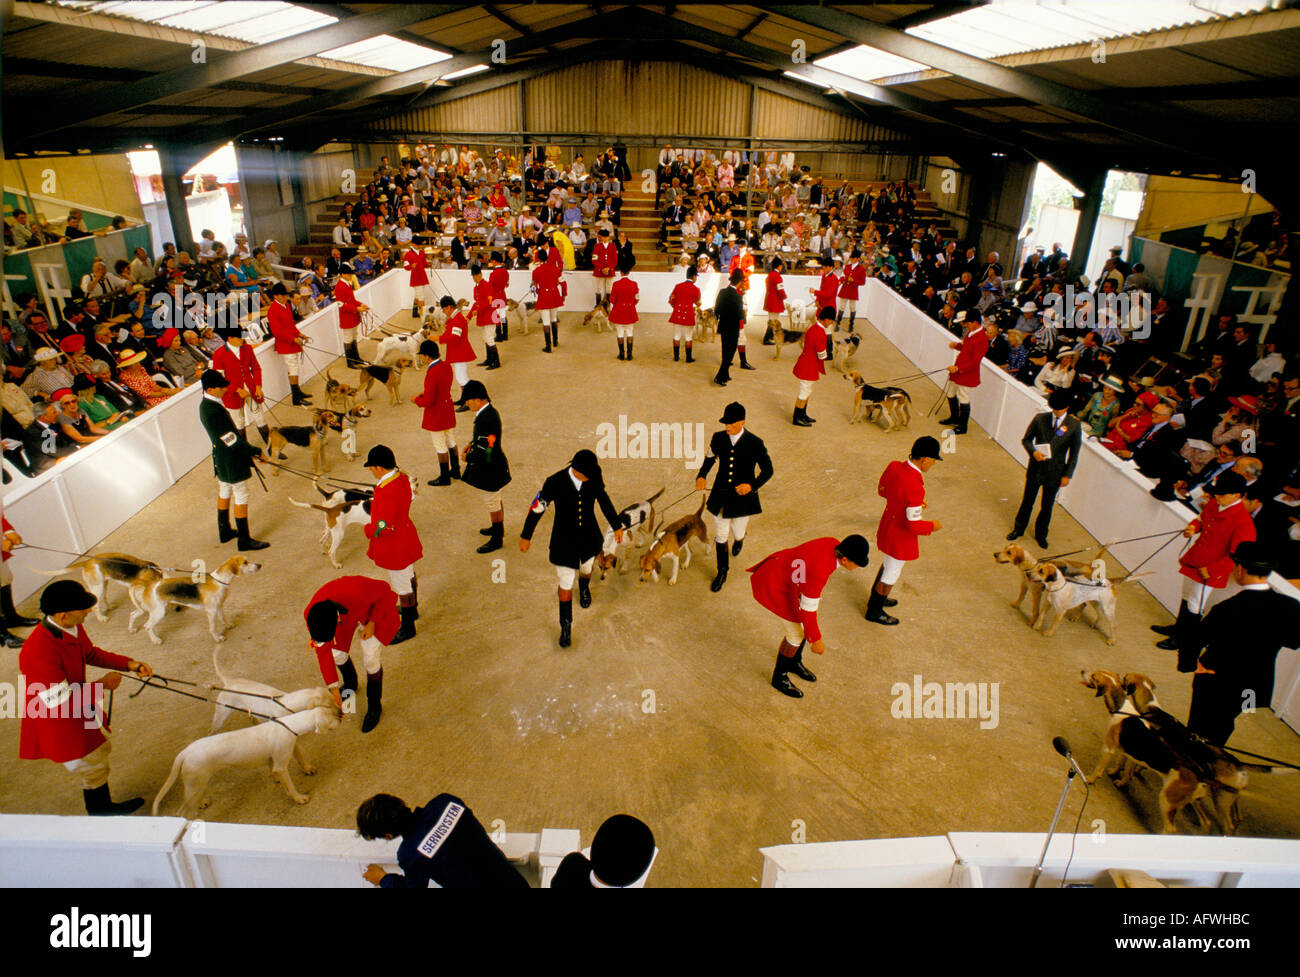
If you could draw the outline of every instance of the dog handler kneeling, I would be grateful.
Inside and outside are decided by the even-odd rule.
[[[378,567],[387,571],[392,588],[399,596],[401,628],[390,643],[401,643],[415,636],[414,622],[418,617],[418,582],[414,566],[423,556],[422,546],[415,526],[410,517],[410,508],[413,495],[409,478],[398,469],[392,450],[384,445],[376,445],[370,449],[364,465],[377,480],[370,509],[371,521],[363,529],[370,542],[366,553]]]
[[[921,519],[926,504],[923,474],[941,459],[939,442],[934,437],[924,436],[914,441],[908,461],[892,461],[883,472],[878,485],[878,495],[886,500],[886,507],[881,517],[876,535],[877,547],[882,557],[882,563],[874,582],[866,613],[866,620],[883,625],[898,625],[898,619],[885,612],[884,608],[896,606],[897,601],[887,596],[901,575],[905,563],[919,558],[918,536],[928,535],[942,528],[941,522]]]
[[[787,673],[792,672],[807,681],[816,681],[816,676],[802,664],[802,648],[810,640],[813,653],[824,654],[824,644],[818,623],[817,612],[823,589],[832,572],[839,566],[849,570],[867,566],[870,547],[863,535],[853,534],[838,542],[832,537],[814,539],[798,546],[774,553],[747,570],[752,574],[751,587],[756,601],[784,620],[785,636],[780,645],[771,683],[774,688],[790,697],[802,697],[803,692],[791,683]]]
[[[383,676],[381,648],[395,643],[400,619],[397,595],[386,582],[354,574],[338,578],[317,589],[304,613],[311,640],[308,646],[316,656],[325,685],[334,693],[336,702],[342,710],[344,697],[354,696],[358,687],[358,676],[349,656],[353,634],[360,626],[363,664],[367,673],[367,708],[362,727],[363,733],[373,730],[380,720]]]
[[[127,815],[143,805],[142,797],[113,803],[108,787],[110,746],[106,720],[93,699],[96,686],[111,691],[120,685],[121,675],[109,675],[97,683],[86,683],[86,665],[132,672],[146,680],[154,674],[150,665],[95,647],[81,625],[97,600],[77,581],[61,580],[50,583],[40,595],[40,609],[44,618],[23,643],[18,662],[25,686],[25,700],[20,729],[19,757],[23,759],[47,759],[62,764],[68,771],[81,776],[86,812],[91,815]]]
[[[251,537],[248,522],[248,486],[254,459],[266,459],[265,453],[248,442],[237,428],[222,399],[230,383],[223,374],[215,370],[206,370],[200,380],[204,394],[199,408],[200,420],[212,443],[214,471],[218,480],[218,496],[217,511],[220,542],[224,543],[237,537],[239,551],[258,550],[269,547],[269,543]],[[233,500],[236,529],[231,530],[230,509]]]

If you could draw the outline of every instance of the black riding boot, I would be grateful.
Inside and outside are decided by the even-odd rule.
[[[711,590],[719,593],[726,580],[729,568],[729,557],[727,545],[723,543],[715,543],[715,547],[717,567],[717,573],[711,585]]]
[[[802,663],[802,652],[806,644],[806,640],[801,642],[793,657],[789,660],[788,671],[790,671],[806,681],[815,682],[817,677]]]
[[[489,553],[497,550],[503,548],[504,530],[504,522],[493,522],[491,523],[488,541],[477,548],[476,552],[483,554]]]
[[[137,797],[123,802],[112,802],[109,788],[106,784],[99,787],[83,791],[84,802],[88,816],[113,816],[130,814],[144,805],[144,798]]]
[[[356,369],[365,364],[358,349],[357,341],[345,344],[346,365],[350,368]]]
[[[691,343],[687,343],[686,348],[686,352],[685,363],[694,363],[692,353],[693,352]]]
[[[631,361],[633,358],[633,344],[634,342],[633,337],[629,336],[626,341],[627,351],[627,361]]]
[[[790,646],[783,640],[779,649],[771,681],[771,685],[776,689],[786,695],[793,698],[799,698],[803,697],[803,692],[791,683],[787,674],[792,669],[791,665],[792,659],[783,653]]]
[[[401,624],[400,628],[389,643],[390,646],[404,642],[415,637],[414,615],[415,609],[413,595],[401,595],[399,597]]]
[[[379,723],[382,711],[382,698],[383,672],[382,668],[373,675],[367,675],[367,711],[364,717],[361,730],[363,734],[373,730]]]
[[[30,627],[40,623],[40,619],[24,617],[18,613],[14,605],[11,585],[0,586],[0,615],[3,615],[3,625],[7,627]]]
[[[948,417],[939,421],[939,424],[946,426],[951,426],[959,424],[959,417],[960,413],[959,406],[959,402],[956,397],[948,397],[947,401],[950,413]]]
[[[587,608],[591,605],[592,599],[590,589],[590,577],[579,575],[578,580],[579,603],[582,608]]]
[[[545,343],[543,352],[550,353],[552,349],[551,327],[548,325],[543,327]]]
[[[451,485],[450,466],[449,462],[439,457],[439,467],[440,473],[438,478],[427,481],[428,486],[443,487]]]
[[[680,361],[680,343],[676,341],[673,344],[673,357],[674,361]]]
[[[560,628],[559,647],[569,647],[571,643],[572,601],[559,601],[559,616]]]
[[[872,590],[865,616],[866,620],[883,625],[891,626],[899,624],[899,619],[885,612],[884,608],[891,585],[880,584],[880,572],[878,571],[877,578]]]
[[[270,543],[252,538],[250,534],[247,517],[235,519],[237,529],[236,534],[238,538],[237,548],[241,551],[258,550],[268,548]]]
[[[740,368],[744,370],[748,370],[752,371],[757,369],[748,363],[745,352],[742,348],[740,351],[739,349]]]
[[[461,474],[460,459],[455,446],[449,445],[450,451],[450,470],[451,478],[456,479],[461,479]]]
[[[626,360],[626,349],[625,340],[621,338],[617,340],[618,348],[618,353],[617,358],[620,362]]]
[[[971,410],[970,404],[960,404],[959,409],[958,422],[953,428],[953,433],[959,435],[967,433],[968,424]]]
[[[358,691],[358,674],[350,658],[336,668],[341,679],[340,696],[345,699]]]
[[[305,405],[310,405],[312,398],[304,393],[298,384],[291,384],[291,402],[293,406]]]

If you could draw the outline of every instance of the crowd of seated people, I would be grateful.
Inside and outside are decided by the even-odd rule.
[[[138,247],[130,261],[117,261],[111,271],[100,257],[74,287],[52,323],[46,307],[34,294],[16,296],[17,314],[0,322],[0,367],[3,371],[3,446],[5,459],[26,476],[35,475],[196,382],[223,341],[214,334],[213,317],[259,310],[259,319],[269,305],[264,292],[281,278],[281,260],[273,241],[252,250],[241,233],[229,249],[210,231],[203,231],[197,244],[197,259],[168,242],[156,259]],[[231,296],[249,298],[247,305],[233,305]],[[316,308],[302,307],[299,319]]]
[[[29,213],[21,208],[15,208],[3,224],[4,251],[10,252],[48,245],[64,244],[69,241],[94,235],[103,235],[111,231],[122,230],[132,225],[125,217],[117,216],[106,227],[92,231],[87,229],[82,211],[72,207],[62,222],[42,220],[39,215]]]
[[[383,156],[370,182],[360,189],[358,201],[345,203],[333,229],[331,262],[350,261],[361,285],[400,264],[402,254],[412,245],[437,248],[439,258],[434,265],[462,268],[485,261],[490,253],[504,254],[514,248],[513,266],[526,268],[537,245],[557,243],[566,255],[568,267],[590,268],[590,252],[602,227],[614,236],[620,223],[623,184],[630,177],[625,160],[611,147],[587,164],[581,152],[564,166],[538,148],[527,151],[522,161],[498,148],[485,158],[467,146],[419,144],[401,147],[402,154],[396,166]]]

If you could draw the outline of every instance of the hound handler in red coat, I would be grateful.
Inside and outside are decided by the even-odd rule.
[[[370,507],[371,522],[363,529],[370,542],[366,553],[378,567],[387,571],[393,589],[399,596],[401,629],[391,643],[399,643],[415,636],[414,622],[418,616],[418,584],[414,567],[423,555],[421,543],[409,512],[412,499],[410,479],[397,468],[393,452],[386,445],[376,445],[369,450],[365,465],[377,481]]]
[[[424,251],[413,243],[403,257],[404,266],[409,272],[409,284],[413,291],[412,317],[418,320],[421,316],[424,305],[432,302],[432,290],[427,273],[428,264]]]
[[[686,363],[694,362],[692,355],[693,334],[696,323],[696,308],[700,302],[701,292],[696,284],[697,268],[692,264],[686,270],[685,280],[676,284],[669,297],[669,302],[672,309],[669,319],[674,328],[673,341],[673,360],[680,361],[681,341],[685,341]]]
[[[446,346],[446,360],[451,366],[456,382],[462,389],[462,398],[456,402],[456,411],[460,412],[469,409],[464,405],[463,389],[468,380],[468,364],[475,360],[475,354],[468,337],[469,329],[468,322],[457,306],[455,300],[449,295],[444,295],[440,301],[440,308],[447,318],[445,328],[438,341]]]
[[[269,445],[269,427],[266,422],[261,367],[252,349],[243,338],[242,328],[237,325],[226,325],[216,331],[227,343],[212,353],[211,367],[225,376],[229,383],[221,399],[239,432],[243,434],[248,426],[254,426],[265,443]]]
[[[849,262],[843,271],[843,279],[839,289],[839,302],[836,329],[846,310],[849,314],[848,332],[852,334],[856,315],[856,302],[859,297],[859,289],[866,284],[867,269],[860,259],[862,253],[856,248],[851,251]]]
[[[950,416],[938,423],[953,427],[954,434],[966,434],[970,415],[970,390],[978,386],[980,382],[980,365],[989,348],[988,336],[979,316],[969,314],[965,324],[967,328],[960,341],[951,342],[948,347],[959,351],[954,364],[948,367],[949,378],[943,392],[948,400]]]
[[[343,262],[340,266],[340,273],[333,290],[334,299],[338,307],[339,324],[342,334],[347,364],[350,368],[357,368],[364,362],[357,346],[357,331],[360,325],[360,314],[370,308],[356,298],[354,290],[360,285],[350,262]]]
[[[785,636],[780,645],[771,683],[774,688],[790,697],[802,698],[803,692],[791,683],[787,673],[792,672],[807,681],[816,681],[816,676],[802,664],[802,651],[805,641],[810,642],[813,653],[824,654],[824,643],[817,616],[822,591],[832,572],[838,567],[850,570],[867,566],[870,548],[864,536],[853,534],[837,542],[834,537],[818,538],[792,548],[776,552],[747,570],[752,574],[751,587],[756,600],[784,622]]]
[[[378,723],[382,712],[382,647],[400,642],[398,597],[390,586],[383,581],[358,575],[339,577],[319,588],[311,599],[304,613],[310,637],[309,649],[316,656],[323,680],[334,695],[337,704],[343,710],[344,700],[354,697],[358,687],[358,676],[349,656],[353,635],[360,627],[363,664],[367,673],[367,708],[362,727],[363,734],[373,730]]]
[[[1213,590],[1226,587],[1234,567],[1231,555],[1240,542],[1256,541],[1256,526],[1241,502],[1247,486],[1244,477],[1231,469],[1220,474],[1205,491],[1209,498],[1199,516],[1191,521],[1183,532],[1183,536],[1196,539],[1179,559],[1182,582],[1182,598],[1176,622],[1171,626],[1153,626],[1153,630],[1168,636],[1156,646],[1166,650],[1178,650],[1178,671],[1194,673],[1203,641],[1197,641],[1202,616],[1210,601]]]
[[[610,231],[606,228],[602,228],[598,232],[592,253],[593,279],[596,307],[604,304],[609,311],[611,286],[618,264],[618,252],[616,244],[612,241]]]
[[[629,276],[630,272],[627,268],[620,270],[620,275],[610,291],[611,310],[609,314],[609,320],[615,327],[618,346],[618,360],[632,361],[633,355],[633,328],[638,319],[636,306],[639,296],[639,287]]]
[[[455,439],[455,412],[451,392],[453,377],[450,365],[441,359],[438,343],[424,339],[417,354],[417,364],[425,368],[424,385],[421,393],[412,398],[412,403],[423,408],[422,428],[430,432],[440,471],[439,477],[426,483],[431,486],[449,486],[452,479],[460,479],[460,460]]]
[[[800,383],[794,407],[792,423],[797,426],[810,427],[816,421],[807,415],[806,408],[814,384],[825,372],[825,362],[827,358],[827,334],[834,328],[835,310],[827,305],[818,313],[818,320],[808,329],[803,338],[801,351],[792,371]]]
[[[817,290],[810,290],[817,308],[820,309],[828,305],[833,307],[836,305],[840,287],[844,280],[842,268],[844,259],[837,253],[833,257],[833,266],[822,273]]]
[[[508,300],[507,292],[510,282],[510,270],[503,266],[501,252],[495,251],[490,254],[488,279],[491,287],[497,318],[497,324],[495,338],[497,342],[508,341],[508,320],[507,316]]]
[[[778,257],[773,257],[771,268],[765,279],[765,291],[763,308],[769,317],[769,323],[765,332],[763,343],[769,345],[774,342],[773,331],[770,320],[773,316],[779,318],[786,310],[787,294],[784,288],[781,272],[784,266],[782,260]]]
[[[270,290],[272,301],[268,311],[268,324],[274,340],[274,350],[281,360],[287,371],[294,406],[303,405],[310,406],[312,398],[300,389],[299,379],[303,349],[307,341],[295,324],[286,286],[278,281]]]
[[[482,330],[482,335],[485,346],[485,360],[477,364],[490,370],[499,368],[501,364],[496,348],[496,338],[499,327],[499,316],[500,310],[490,281],[483,276],[482,266],[475,264],[470,268],[473,282],[473,302],[471,313],[476,323]]]
[[[547,249],[540,247],[536,251],[537,266],[533,269],[531,276],[536,295],[536,309],[542,322],[545,342],[543,352],[551,352],[553,345],[558,348],[558,313],[564,301],[564,285],[562,281],[562,259],[558,263],[550,259],[549,255],[559,255],[559,249],[552,247],[548,255]]]
[[[144,805],[142,797],[113,803],[108,786],[110,747],[107,719],[96,705],[96,689],[115,690],[121,683],[121,675],[112,674],[95,683],[86,682],[86,665],[129,672],[147,680],[154,673],[149,665],[96,647],[81,624],[97,601],[79,582],[63,579],[47,585],[40,598],[41,621],[24,642],[17,661],[25,685],[25,699],[19,734],[19,757],[23,759],[49,759],[81,777],[86,812],[91,815],[124,815]]]
[[[926,505],[923,474],[941,460],[940,445],[934,437],[922,436],[914,442],[908,460],[891,462],[883,472],[878,485],[878,495],[886,500],[886,507],[881,517],[876,536],[877,549],[881,556],[881,565],[874,582],[866,613],[866,620],[883,625],[897,625],[899,620],[885,612],[884,608],[896,606],[897,601],[889,597],[889,593],[898,580],[905,564],[919,557],[918,537],[931,534],[943,527],[939,521],[922,520],[921,516]]]

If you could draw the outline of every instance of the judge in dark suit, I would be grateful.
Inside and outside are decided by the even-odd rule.
[[[569,647],[571,643],[572,593],[575,577],[578,583],[580,605],[585,608],[592,604],[589,584],[595,558],[601,552],[604,535],[595,517],[595,508],[598,504],[615,534],[616,540],[621,542],[627,519],[619,513],[607,494],[598,460],[594,452],[585,449],[577,452],[568,466],[548,477],[532,502],[521,533],[519,544],[521,552],[527,552],[536,527],[546,509],[553,504],[556,510],[550,539],[549,558],[557,570],[560,629],[559,647]]]
[[[1214,606],[1205,617],[1197,636],[1197,648],[1204,647],[1196,664],[1187,727],[1213,744],[1224,746],[1234,730],[1235,720],[1247,703],[1257,708],[1270,705],[1273,695],[1276,659],[1281,649],[1300,645],[1300,602],[1269,587],[1268,577],[1274,566],[1272,555],[1264,544],[1252,541],[1239,542],[1231,555],[1234,565],[1232,579],[1243,588],[1235,595]]]
[[[1055,390],[1049,397],[1049,411],[1036,415],[1031,421],[1021,442],[1030,456],[1023,497],[1011,531],[1007,536],[1008,540],[1018,539],[1024,533],[1037,496],[1041,489],[1042,497],[1034,534],[1037,544],[1045,550],[1048,545],[1047,536],[1056,495],[1059,489],[1067,485],[1075,470],[1081,447],[1081,429],[1078,419],[1068,413],[1072,398],[1067,390]]]
[[[246,441],[222,400],[230,381],[218,370],[206,370],[201,378],[203,396],[199,406],[200,420],[211,441],[214,472],[218,481],[218,518],[219,540],[222,544],[237,537],[239,551],[265,549],[271,544],[251,537],[248,522],[248,486],[254,459],[266,460],[264,452]],[[236,530],[231,530],[230,519],[232,499]]]
[[[725,427],[711,438],[707,454],[697,475],[696,489],[702,491],[707,485],[707,476],[716,462],[720,469],[705,505],[715,518],[715,543],[717,573],[710,588],[714,592],[719,591],[725,582],[729,568],[729,555],[740,554],[750,517],[761,512],[758,490],[772,478],[774,468],[764,442],[745,428],[746,409],[738,401],[727,405],[720,420]],[[735,538],[729,553],[727,543],[733,530]]]
[[[507,459],[502,446],[502,427],[499,412],[491,405],[485,386],[479,380],[470,380],[462,387],[462,401],[475,411],[472,438],[462,451],[465,464],[461,478],[463,482],[486,493],[485,502],[490,515],[490,526],[479,531],[490,538],[476,550],[480,553],[487,553],[502,548],[504,535],[504,515],[501,491],[511,480]]]
[[[745,315],[743,299],[737,287],[743,282],[743,272],[738,268],[730,273],[729,284],[718,292],[714,310],[717,317],[717,329],[721,342],[721,363],[713,382],[720,386],[725,386],[730,380],[730,366],[736,350],[740,333],[744,327]],[[746,367],[743,353],[741,357],[742,368]]]
[[[450,252],[451,260],[456,264],[459,269],[465,269],[469,263],[469,252],[463,229],[458,229],[450,245]]]
[[[1162,401],[1153,408],[1154,423],[1127,449],[1115,452],[1118,457],[1132,458],[1141,473],[1157,482],[1181,475],[1187,463],[1178,453],[1186,439],[1186,435],[1170,423],[1173,407]]]

